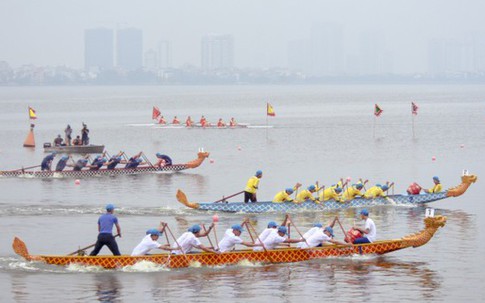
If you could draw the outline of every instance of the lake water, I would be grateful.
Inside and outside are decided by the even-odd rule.
[[[270,86],[78,87],[0,87],[0,171],[41,164],[43,156],[42,143],[52,141],[69,123],[77,135],[84,121],[88,126],[92,143],[105,145],[111,155],[123,150],[129,155],[142,151],[154,161],[156,151],[170,155],[176,164],[195,159],[198,147],[210,152],[210,158],[197,169],[171,174],[86,178],[77,186],[72,179],[41,180],[37,179],[0,178],[0,302],[52,302],[65,301],[88,302],[180,301],[193,302],[266,302],[276,300],[287,302],[318,300],[341,302],[369,301],[394,302],[410,301],[463,302],[481,302],[485,300],[484,278],[485,230],[484,205],[479,193],[484,190],[480,177],[485,175],[485,86],[342,85],[338,86]],[[167,269],[149,264],[115,270],[76,266],[65,268],[27,262],[14,254],[10,246],[15,235],[23,238],[32,254],[66,254],[95,242],[97,234],[97,220],[107,202],[116,204],[123,235],[118,241],[122,253],[129,254],[142,238],[148,228],[156,227],[161,220],[168,222],[177,236],[194,223],[211,223],[213,214],[186,209],[175,200],[176,189],[184,190],[191,201],[213,201],[242,190],[247,180],[258,168],[264,171],[258,194],[259,200],[270,200],[276,192],[300,182],[306,187],[316,181],[330,186],[340,178],[368,178],[371,184],[395,181],[395,193],[403,193],[413,181],[431,187],[434,174],[439,176],[445,188],[459,184],[463,168],[478,175],[479,179],[463,196],[429,204],[448,218],[448,222],[426,246],[404,250],[379,257],[360,256],[278,265],[246,264],[208,268]],[[423,228],[424,207],[383,206],[368,209],[377,226],[379,239],[398,238]],[[245,129],[162,129],[140,124],[150,124],[152,106],[158,106],[168,121],[176,115],[183,121],[189,114],[196,121],[204,114],[210,122],[234,117],[240,122],[274,127]],[[323,213],[297,212],[291,215],[300,230],[306,230],[315,222],[326,222],[338,215],[347,228],[358,218],[358,209]],[[29,149],[21,147],[29,129],[27,108],[30,104],[37,112],[35,135],[37,148]],[[284,214],[269,213],[248,216],[257,230],[262,230],[269,220],[282,221]],[[243,220],[244,214],[221,214],[217,230],[219,239],[226,228]],[[414,122],[414,135],[410,101],[416,102],[420,108]],[[277,116],[266,118],[266,101],[273,105]],[[385,111],[378,119],[373,116],[375,102]],[[335,229],[337,238],[343,238],[341,231]]]

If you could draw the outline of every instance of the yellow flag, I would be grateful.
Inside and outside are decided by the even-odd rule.
[[[272,105],[268,103],[267,104],[267,115],[270,116],[275,116],[275,113]]]
[[[37,118],[36,113],[36,111],[31,107],[29,107],[29,118],[31,119],[35,119]]]

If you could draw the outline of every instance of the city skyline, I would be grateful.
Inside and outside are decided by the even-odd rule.
[[[164,66],[177,67],[190,66],[201,67],[201,37],[209,33],[220,33],[234,36],[234,66],[240,68],[291,68],[291,61],[298,62],[292,54],[303,53],[299,56],[308,71],[321,75],[336,73],[377,73],[381,70],[399,74],[419,73],[456,68],[457,64],[449,61],[455,61],[471,70],[480,70],[483,65],[483,55],[475,53],[483,47],[466,46],[471,37],[484,37],[485,22],[481,16],[485,3],[477,0],[469,1],[466,8],[458,3],[445,3],[435,0],[423,2],[414,0],[386,2],[375,0],[363,1],[351,0],[341,4],[330,1],[310,1],[300,4],[289,1],[268,0],[263,3],[251,0],[240,3],[233,1],[214,1],[210,6],[202,1],[188,0],[185,4],[150,0],[136,6],[127,1],[105,1],[101,3],[89,0],[73,5],[56,0],[47,0],[40,3],[30,0],[20,2],[7,0],[0,3],[0,35],[4,46],[0,50],[0,61],[8,62],[12,67],[19,67],[23,65],[84,67],[84,55],[83,34],[86,29],[102,27],[115,29],[133,27],[143,31],[143,55],[151,49],[157,51],[159,41],[169,41],[164,57]],[[315,36],[332,36],[331,30],[318,28],[322,23],[337,28],[341,35],[333,35],[331,47],[323,45]],[[442,48],[431,46],[432,41],[440,41],[449,46]],[[27,5],[36,13],[35,19],[24,10]],[[361,37],[367,35],[376,41],[366,44]],[[294,41],[304,41],[305,47],[296,47]],[[445,52],[447,59],[435,60]],[[323,57],[315,54],[321,51],[329,54]],[[380,50],[373,50],[371,46],[380,46]],[[160,55],[157,64],[162,65]],[[333,56],[335,62],[327,62]],[[314,62],[305,62],[310,57]],[[370,56],[372,60],[361,59]],[[468,59],[459,57],[474,56]],[[362,62],[374,62],[367,65]],[[338,54],[343,49],[345,54]]]

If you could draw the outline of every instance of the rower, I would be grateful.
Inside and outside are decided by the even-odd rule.
[[[74,171],[81,171],[82,169],[83,168],[87,166],[88,164],[88,160],[84,158],[80,158],[82,159],[79,159],[76,163],[73,168]]]
[[[188,229],[188,231],[182,234],[175,242],[180,246],[180,249],[172,251],[172,253],[177,255],[184,254],[191,252],[193,248],[197,248],[207,252],[210,252],[218,254],[219,252],[211,248],[207,247],[202,244],[198,238],[201,237],[207,236],[211,229],[213,228],[214,224],[212,223],[209,227],[207,231],[203,233],[201,231],[201,227],[198,225],[194,225]]]
[[[165,120],[164,116],[160,116],[158,123],[161,124],[166,124],[166,120]]]
[[[313,195],[317,190],[316,186],[314,185],[310,185],[306,190],[302,190],[297,196],[295,200],[296,203],[299,203],[308,201],[312,201],[316,203],[320,203]]]
[[[177,116],[174,116],[173,121],[172,119],[172,124],[177,125],[181,124],[180,123],[179,118],[178,120]]]
[[[297,244],[297,247],[302,248],[319,247],[323,246],[327,241],[336,245],[348,245],[348,244],[334,240],[333,228],[330,226],[328,226],[324,228],[321,227],[319,228],[307,238],[305,242],[301,242]]]
[[[277,232],[277,230],[278,226],[276,222],[272,221],[271,220],[268,224],[266,229],[262,231],[258,237],[259,240],[257,240],[258,244],[260,239],[262,241],[263,241],[267,238],[270,233]]]
[[[109,169],[115,169],[115,168],[118,164],[122,162],[122,157],[120,156],[124,153],[121,152],[120,153],[111,157],[106,164],[108,170]]]
[[[322,201],[327,201],[332,199],[336,201],[337,202],[343,202],[340,195],[342,191],[342,188],[337,185],[338,186],[332,186],[328,188],[326,188],[321,194],[320,192],[319,200]]]
[[[193,119],[192,121],[191,116],[188,116],[185,122],[186,123],[186,127],[192,127],[193,123]]]
[[[348,187],[344,192],[342,196],[344,202],[345,201],[349,201],[353,200],[356,196],[362,196],[364,195],[361,191],[363,187],[363,184],[360,182],[357,183],[352,185]]]
[[[54,158],[57,153],[55,151],[45,157],[42,161],[41,164],[41,170],[44,171],[44,170],[51,171],[51,168],[52,162]]]
[[[207,121],[204,115],[202,115],[200,121],[201,126],[204,127],[208,125]]]
[[[424,191],[427,193],[438,193],[442,191],[442,186],[441,184],[438,176],[434,176],[433,178],[434,186],[431,188],[427,190]]]
[[[100,156],[101,157],[98,157],[92,162],[90,166],[90,170],[99,170],[107,161],[108,160],[104,157]]]
[[[263,249],[270,250],[275,249],[279,244],[286,243],[297,243],[305,241],[304,239],[291,239],[287,237],[287,227],[285,226],[282,226],[278,227],[277,232],[270,233],[266,239],[262,241],[262,247],[254,247],[253,250],[256,251],[262,251]]]
[[[226,125],[222,118],[221,118],[218,120],[217,127],[225,127]]]
[[[56,171],[59,172],[63,171],[67,164],[67,162],[69,158],[69,156],[65,155],[61,157],[61,158],[58,162],[56,166]]]
[[[231,226],[231,229],[227,229],[223,238],[218,244],[219,250],[221,253],[233,250],[234,249],[236,244],[241,244],[250,247],[261,246],[261,244],[257,244],[249,242],[243,241],[240,237],[240,236],[243,230],[244,231],[241,225],[237,224]]]
[[[230,120],[229,125],[230,127],[234,127],[237,126],[237,123],[235,119],[234,118],[233,116]]]
[[[360,238],[355,239],[353,243],[354,244],[373,243],[376,239],[376,228],[375,224],[373,220],[369,218],[369,213],[366,209],[362,209],[360,213],[361,219],[365,221],[365,225],[364,228],[359,227],[355,226],[353,228],[361,232],[364,236]]]
[[[138,167],[142,162],[141,156],[142,152],[140,152],[134,156],[130,158],[129,159],[125,167],[127,169],[133,169]]]
[[[286,188],[286,189],[277,193],[274,197],[272,201],[272,202],[276,203],[289,202],[293,202],[293,200],[290,196],[292,193],[293,195],[294,189],[292,188]]]
[[[159,236],[164,233],[161,230],[153,228],[154,229],[150,229],[146,232],[146,236],[142,240],[133,250],[131,256],[138,256],[147,255],[153,249],[158,249],[171,251],[179,248],[173,248],[168,244],[161,244],[157,241],[159,238]]]
[[[363,197],[367,199],[373,199],[379,197],[387,197],[385,193],[389,188],[387,184],[384,185],[376,184],[376,186],[374,186],[368,189],[365,193]]]
[[[161,167],[168,166],[172,165],[172,159],[168,156],[160,153],[156,153],[157,161],[154,165],[156,167]]]

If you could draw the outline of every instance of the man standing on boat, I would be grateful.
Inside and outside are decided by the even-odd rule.
[[[364,228],[358,227],[356,226],[352,227],[356,230],[360,231],[363,235],[363,237],[358,238],[352,243],[355,244],[373,243],[376,239],[376,228],[375,224],[373,220],[369,218],[369,213],[367,209],[363,209],[360,213],[361,219],[365,221],[365,223]]]
[[[48,155],[42,160],[41,165],[41,170],[44,171],[44,170],[51,171],[51,168],[52,162],[54,158],[57,153],[56,152],[52,152],[52,153]]]
[[[434,176],[433,178],[434,186],[431,188],[427,190],[424,191],[427,193],[438,193],[442,191],[442,186],[441,184],[438,176]]]
[[[72,129],[69,124],[68,124],[65,130],[65,142],[67,146],[71,146],[72,133]]]
[[[86,124],[82,123],[83,127],[81,131],[81,135],[82,145],[89,145],[89,129],[88,129]]]
[[[118,222],[118,218],[115,216],[113,214],[115,206],[112,204],[106,204],[106,213],[100,216],[98,220],[98,232],[99,232],[96,244],[94,250],[90,254],[90,256],[96,256],[100,251],[105,244],[114,255],[121,255],[119,251],[117,243],[112,233],[113,226],[116,226],[117,232],[117,236],[121,237],[121,231],[120,226]]]
[[[244,202],[247,203],[250,201],[253,202],[257,202],[257,198],[256,194],[259,184],[260,179],[262,178],[263,172],[260,170],[258,170],[255,175],[250,178],[247,183],[246,187],[244,191]]]
[[[227,229],[223,238],[218,244],[219,250],[221,253],[233,250],[234,249],[236,244],[241,244],[249,247],[260,246],[262,245],[260,244],[256,244],[244,241],[240,238],[242,231],[244,231],[241,225],[237,224],[233,225],[232,225],[231,229]]]
[[[218,253],[219,252],[207,247],[203,245],[198,238],[201,237],[207,236],[211,230],[214,226],[213,222],[209,227],[206,232],[202,233],[199,225],[194,225],[188,229],[188,231],[182,234],[176,241],[176,245],[180,246],[180,249],[172,251],[172,253],[177,255],[184,254],[191,252],[193,248],[197,248],[207,252]]]

